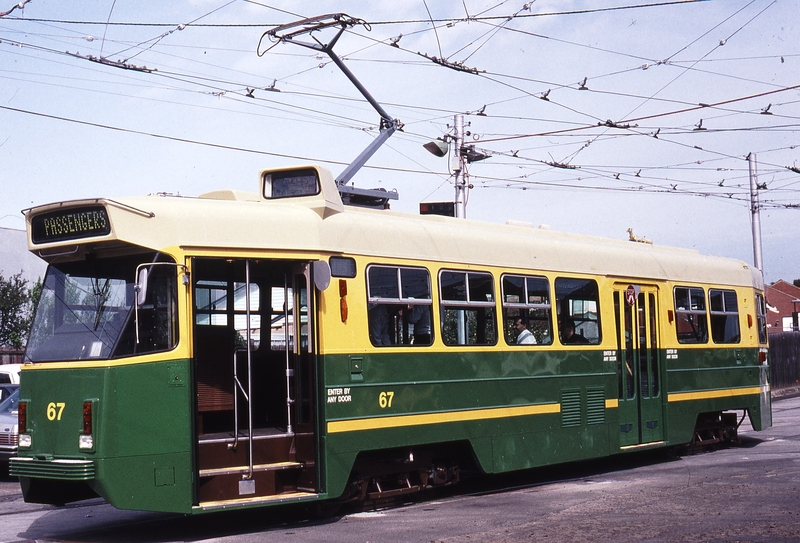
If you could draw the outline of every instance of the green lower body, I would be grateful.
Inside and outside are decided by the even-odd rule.
[[[628,424],[621,413],[616,363],[599,351],[575,353],[468,353],[426,356],[417,350],[406,355],[360,356],[328,356],[318,360],[318,381],[323,383],[316,396],[318,500],[336,498],[346,493],[354,471],[364,457],[454,455],[483,473],[500,473],[607,456],[623,452],[631,443],[666,447],[690,442],[699,414],[735,410],[746,411],[757,431],[771,425],[767,366],[756,365],[744,355],[740,364],[729,364],[723,353],[683,354],[679,362],[663,369],[662,389],[645,418],[657,421],[657,434],[621,435]],[[11,463],[12,474],[20,476],[26,501],[61,503],[98,494],[117,508],[188,513],[197,512],[196,440],[191,360],[99,368],[23,371],[21,400],[29,402],[28,429],[33,444]],[[82,426],[82,404],[92,400],[94,449],[84,451],[78,447]],[[59,421],[47,418],[49,403],[65,404]],[[686,393],[705,392],[704,396],[689,399]]]

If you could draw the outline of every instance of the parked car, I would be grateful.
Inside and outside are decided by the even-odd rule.
[[[17,454],[18,446],[18,412],[19,390],[18,388],[11,395],[0,403],[0,470],[3,475],[7,475],[8,471],[9,459]]]
[[[4,401],[7,398],[12,395],[15,391],[19,389],[19,384],[0,384],[0,402]]]
[[[21,364],[2,364],[0,367],[0,384],[20,384],[20,376],[19,378]]]

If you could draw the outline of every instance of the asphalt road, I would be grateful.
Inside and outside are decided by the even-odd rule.
[[[780,399],[773,404],[773,428],[760,433],[741,427],[742,445],[677,458],[658,453],[640,454],[467,482],[448,493],[385,510],[345,514],[329,518],[309,518],[305,510],[222,513],[196,517],[119,511],[98,500],[61,508],[24,504],[15,481],[0,481],[0,541],[165,542],[177,541],[331,543],[381,542],[460,543],[489,542],[495,543],[640,541],[661,542],[800,542],[800,397]]]

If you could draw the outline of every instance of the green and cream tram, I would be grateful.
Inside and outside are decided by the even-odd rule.
[[[746,415],[756,431],[771,426],[763,284],[760,273],[742,262],[648,244],[571,235],[523,226],[499,225],[435,216],[416,216],[344,205],[329,171],[309,166],[261,172],[259,192],[218,191],[195,198],[161,196],[62,202],[26,210],[30,249],[49,263],[21,374],[19,455],[10,461],[28,502],[60,504],[99,495],[118,508],[192,513],[310,501],[380,498],[457,482],[465,470],[498,473],[707,439],[730,439]],[[517,344],[517,330],[524,326],[529,340]]]

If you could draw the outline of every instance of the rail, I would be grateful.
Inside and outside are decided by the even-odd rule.
[[[247,429],[248,447],[248,470],[242,477],[243,480],[251,480],[254,472],[253,441],[252,437],[253,433],[252,400],[252,382],[251,327],[250,280],[250,262],[248,259],[245,263],[245,303],[246,325],[246,347],[235,346],[233,356],[233,379],[235,388],[242,393],[247,402]],[[234,442],[228,446],[235,450],[238,446],[239,436],[239,394],[235,389],[234,394]],[[237,355],[244,349],[247,353],[247,391],[238,376],[238,362]]]

